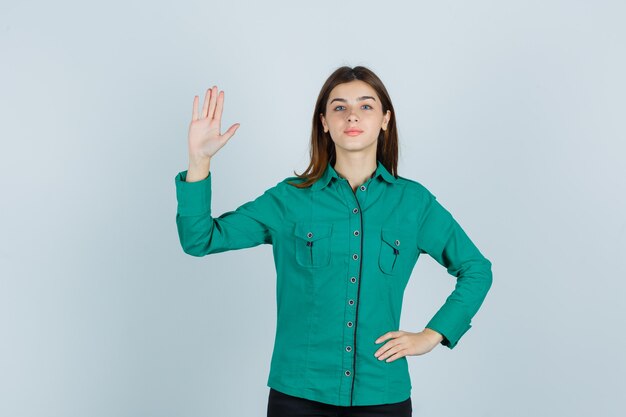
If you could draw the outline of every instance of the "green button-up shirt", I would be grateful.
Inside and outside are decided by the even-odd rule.
[[[384,343],[376,344],[375,340],[386,332],[398,330],[404,291],[420,254],[427,253],[456,278],[456,287],[426,326],[444,335],[442,344],[452,349],[471,326],[470,322],[482,303],[492,283],[491,262],[484,257],[453,217],[424,186],[414,180],[392,176],[379,160],[373,176],[354,191],[347,180],[338,175],[329,162],[323,176],[310,187],[301,189],[286,183],[304,181],[296,177],[287,177],[255,199],[217,217],[211,215],[211,171],[205,180],[185,183],[187,171],[178,172],[175,179],[178,206],[176,220],[180,243],[185,253],[198,256],[252,247],[262,244],[272,244],[277,276],[277,324],[275,342],[267,385],[287,394],[339,406],[384,404],[403,401],[410,397],[411,385],[406,356],[390,362],[376,358],[374,354]]]

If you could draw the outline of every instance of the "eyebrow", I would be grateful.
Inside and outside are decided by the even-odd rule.
[[[371,99],[375,101],[376,101],[374,97],[370,96],[362,96],[357,98],[357,101],[363,101],[361,100]],[[342,98],[335,98],[328,104],[332,104],[335,101],[347,102],[348,101]]]

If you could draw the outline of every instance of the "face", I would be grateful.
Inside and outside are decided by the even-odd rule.
[[[369,150],[375,153],[377,145],[377,140],[381,129],[385,130],[392,114],[389,110],[383,115],[381,102],[374,89],[368,84],[360,80],[356,80],[338,85],[331,91],[326,107],[326,116],[319,114],[325,131],[329,133],[338,151],[344,150],[350,152]]]

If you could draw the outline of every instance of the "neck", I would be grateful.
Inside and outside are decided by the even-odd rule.
[[[340,177],[347,179],[353,189],[354,190],[372,177],[377,169],[377,161],[375,157],[365,156],[361,155],[347,158],[340,158],[338,157],[333,167]]]

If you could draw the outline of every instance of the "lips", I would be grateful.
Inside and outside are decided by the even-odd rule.
[[[347,135],[351,136],[355,136],[361,134],[363,131],[359,129],[349,129],[345,131],[344,131]]]

